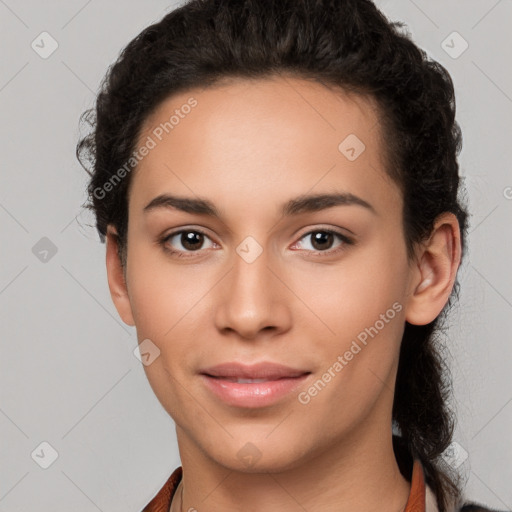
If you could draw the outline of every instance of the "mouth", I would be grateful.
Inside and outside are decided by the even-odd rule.
[[[234,361],[218,364],[218,365],[200,370],[200,373],[215,378],[221,378],[226,380],[233,379],[239,379],[269,381],[278,380],[282,378],[292,378],[301,376],[306,373],[311,373],[305,369],[295,368],[268,361],[249,365]]]
[[[306,372],[299,375],[293,376],[285,376],[272,379],[266,378],[254,378],[223,376],[216,376],[204,373],[201,374],[202,381],[209,393],[226,405],[241,408],[258,408],[267,407],[275,404],[287,398],[300,386],[307,380],[311,372]]]
[[[211,378],[221,380],[228,382],[233,382],[245,384],[261,383],[268,382],[274,382],[280,380],[287,379],[291,379],[298,378],[309,373],[310,372],[297,376],[292,376],[276,378],[272,379],[264,378],[255,379],[236,377],[217,376],[206,374],[202,374]]]

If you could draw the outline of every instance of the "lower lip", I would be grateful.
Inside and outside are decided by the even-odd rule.
[[[239,383],[230,381],[201,374],[203,381],[208,389],[225,402],[230,405],[239,407],[254,408],[267,406],[275,403],[301,385],[310,374],[305,374],[299,377],[287,378],[271,381],[252,383]]]

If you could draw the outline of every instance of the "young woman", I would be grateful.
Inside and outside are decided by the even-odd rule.
[[[464,251],[467,213],[460,201],[457,157],[461,144],[452,82],[446,70],[419,49],[368,0],[192,0],[175,10],[131,40],[107,75],[93,112],[85,113],[94,130],[77,145],[79,158],[92,164],[89,191],[99,233],[106,242],[108,281],[115,306],[125,323],[136,326],[145,371],[156,396],[174,421],[182,464],[144,510],[148,512],[348,511],[467,511],[488,510],[465,502],[457,475],[442,455],[451,447],[454,419],[447,406],[449,379],[436,339],[437,329],[457,292],[457,271]]]

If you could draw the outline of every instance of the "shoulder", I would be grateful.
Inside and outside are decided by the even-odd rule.
[[[180,466],[175,469],[162,488],[158,492],[154,498],[143,508],[142,512],[165,512],[169,510],[173,497],[182,478],[182,467]]]
[[[466,503],[458,510],[461,512],[503,512],[496,509],[491,509],[475,503]]]

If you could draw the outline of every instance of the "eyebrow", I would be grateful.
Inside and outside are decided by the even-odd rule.
[[[286,202],[281,209],[281,215],[285,217],[310,212],[315,212],[337,206],[349,206],[354,205],[363,207],[375,214],[378,214],[371,204],[359,197],[350,193],[337,193],[329,194],[325,193],[323,194],[301,195]],[[212,202],[206,199],[182,197],[168,194],[161,194],[153,199],[142,209],[146,213],[150,211],[162,208],[173,208],[188,213],[205,215],[218,218],[221,218],[219,211]]]

